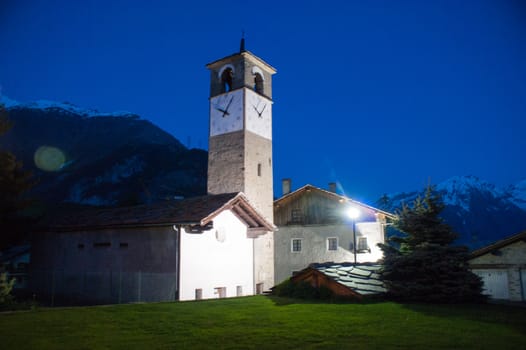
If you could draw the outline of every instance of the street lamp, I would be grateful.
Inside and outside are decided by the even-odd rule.
[[[353,242],[354,264],[356,265],[357,261],[357,255],[356,243],[357,245],[356,239],[355,220],[360,216],[360,212],[358,208],[354,207],[350,207],[347,212],[347,214],[351,220],[352,224],[353,240]]]

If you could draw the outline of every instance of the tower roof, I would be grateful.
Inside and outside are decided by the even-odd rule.
[[[224,57],[209,63],[205,65],[209,69],[213,69],[226,63],[234,61],[240,58],[248,58],[257,61],[261,66],[272,74],[274,74],[278,71],[276,69],[262,59],[251,52],[245,48],[245,39],[243,35],[240,44],[240,51]]]

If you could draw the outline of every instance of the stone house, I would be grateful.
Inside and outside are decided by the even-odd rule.
[[[181,200],[123,208],[94,209],[82,211],[77,210],[71,215],[50,216],[40,230],[34,234],[32,248],[32,265],[31,278],[33,291],[40,300],[52,300],[64,299],[70,302],[89,303],[113,303],[186,300],[229,297],[262,293],[262,286],[254,283],[254,240],[259,236],[273,231],[274,227],[249,202],[245,195],[240,193],[203,196]]]
[[[385,242],[385,228],[389,220],[395,217],[391,214],[335,193],[335,186],[330,184],[330,190],[324,190],[310,185],[306,185],[293,192],[290,191],[290,180],[286,178],[283,182],[283,196],[274,202],[274,222],[278,229],[274,236],[274,258],[275,282],[279,283],[297,273],[313,263],[333,262],[337,263],[350,262],[354,263],[375,262],[382,258],[382,252],[376,244]],[[352,220],[347,213],[352,209],[358,216]]]
[[[470,254],[469,262],[472,272],[481,277],[484,283],[484,293],[493,299],[497,299],[513,301],[526,301],[526,231],[525,231],[496,242],[490,245],[474,251]]]

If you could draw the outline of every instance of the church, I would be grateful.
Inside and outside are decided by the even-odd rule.
[[[376,244],[384,242],[386,221],[391,215],[343,196],[308,185],[290,193],[290,181],[286,182],[283,197],[273,201],[272,114],[272,78],[276,69],[246,49],[242,38],[240,51],[205,65],[210,72],[209,118],[209,138],[207,195],[140,206],[78,210],[50,215],[34,235],[32,241],[30,282],[32,291],[39,301],[75,303],[119,303],[207,299],[260,294],[268,291],[276,284],[314,263],[335,262],[375,262],[381,256]],[[351,226],[341,213],[351,207],[362,212],[361,222]]]
[[[210,74],[209,123],[208,195],[126,208],[94,209],[64,213],[47,218],[39,231],[34,234],[32,243],[31,280],[32,289],[39,301],[46,297],[52,304],[57,300],[82,303],[114,303],[205,299],[260,294],[274,286],[274,250],[273,235],[276,228],[273,223],[272,120],[272,75],[277,72],[272,66],[245,49],[243,38],[238,52],[207,64]]]

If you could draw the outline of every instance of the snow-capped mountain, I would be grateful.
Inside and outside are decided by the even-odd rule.
[[[511,201],[517,206],[526,211],[526,179],[514,185],[509,186],[506,190],[506,192],[509,196],[510,201]]]
[[[115,117],[131,116],[140,117],[135,114],[125,111],[120,111],[108,113],[102,113],[95,109],[82,108],[68,102],[59,102],[47,100],[40,100],[24,103],[13,100],[4,95],[0,95],[0,104],[4,105],[4,108],[12,110],[13,109],[36,109],[60,112],[67,112],[84,117],[104,117],[102,116]]]
[[[8,149],[24,164],[24,168],[32,170],[38,182],[32,192],[32,196],[49,203],[67,202],[96,205],[115,205],[140,203],[178,196],[190,196],[206,193],[207,151],[186,148],[175,138],[150,122],[128,112],[102,113],[92,109],[85,109],[69,104],[42,100],[29,103],[19,103],[0,95],[0,104],[6,106],[8,117],[13,123],[13,128],[0,138],[0,149]]]
[[[504,189],[497,188],[496,186],[474,176],[456,176],[436,185],[436,189],[441,195],[446,206],[442,214],[445,220],[459,235],[458,243],[465,244],[473,248],[484,246],[504,237],[514,234],[526,229],[526,180],[522,181],[517,184]],[[422,190],[409,193],[401,193],[389,196],[381,201],[385,209],[393,211],[401,207],[402,203],[411,204],[418,195],[423,196]]]

